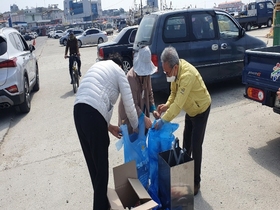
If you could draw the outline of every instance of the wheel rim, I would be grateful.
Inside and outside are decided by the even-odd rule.
[[[65,47],[67,44],[67,40],[64,40],[63,43]]]
[[[30,92],[29,91],[27,79],[25,77],[25,82],[24,86],[25,90],[25,99],[28,107],[30,107],[31,100],[30,96]]]
[[[129,62],[125,60],[123,62],[123,69],[126,74],[128,74],[126,73],[130,70],[131,66]]]
[[[99,38],[98,43],[98,44],[103,43],[103,39],[101,38]]]

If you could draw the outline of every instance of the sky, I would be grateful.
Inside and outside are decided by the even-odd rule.
[[[30,8],[34,7],[48,7],[49,4],[58,4],[58,8],[63,10],[63,0],[0,0],[0,13],[3,13],[10,10],[10,5],[16,4],[19,8],[20,9],[26,9],[26,7]],[[234,1],[232,0],[195,0],[197,1],[185,0],[158,0],[160,6],[160,1],[164,4],[165,3],[169,6],[171,1],[172,2],[173,8],[181,8],[191,6],[191,7],[208,8],[212,8],[215,4],[217,5],[220,4],[218,3]],[[141,0],[105,0],[101,0],[102,8],[102,10],[113,9],[117,9],[122,8],[126,11],[134,7],[134,1],[135,1],[138,6],[139,7]],[[241,2],[246,3],[251,2],[254,0],[244,0]],[[146,0],[142,0],[142,6],[146,5]]]

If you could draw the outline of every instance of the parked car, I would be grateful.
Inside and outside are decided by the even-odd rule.
[[[83,45],[94,44],[98,44],[109,41],[108,40],[107,34],[105,31],[101,31],[101,30],[96,28],[92,28],[84,31],[83,34],[79,35],[76,37],[78,40],[78,46],[81,47]]]
[[[63,31],[61,30],[58,30],[54,31],[51,35],[51,37],[56,39],[60,38],[63,34]]]
[[[108,35],[113,35],[114,31],[112,24],[108,23],[105,25],[105,31],[107,34]]]
[[[53,30],[49,31],[47,34],[48,38],[51,38],[55,31]]]
[[[158,72],[152,75],[152,85],[154,91],[163,90],[169,90],[169,84],[166,80],[166,76],[163,71],[160,57],[162,52],[165,47],[171,46],[175,47],[179,55],[179,57],[186,60],[197,68],[206,83],[211,83],[235,77],[241,77],[244,64],[244,53],[246,49],[258,48],[267,46],[264,41],[246,34],[245,29],[241,27],[237,20],[228,13],[222,10],[214,9],[189,9],[185,10],[161,11],[145,15],[141,21],[136,36],[133,48],[137,51],[140,47],[149,46],[151,51],[153,63],[158,67]]]
[[[37,32],[30,32],[30,35],[31,33],[34,37],[35,38],[39,37],[38,36]]]
[[[66,46],[68,37],[69,37],[69,33],[72,31],[73,31],[74,35],[76,36],[80,35],[85,31],[81,29],[72,29],[72,30],[68,30],[66,34],[61,37],[60,37],[59,41],[60,45],[62,45]]]
[[[16,29],[10,28],[2,28],[0,31],[0,108],[7,108],[12,106],[16,106],[17,110],[23,113],[29,113],[31,106],[31,98],[30,91],[39,91],[39,74],[38,63],[34,53],[35,47],[32,45],[28,45],[22,36]]]
[[[26,41],[29,41],[34,39],[34,37],[29,34],[28,35],[27,33],[23,36]]]
[[[133,45],[138,27],[138,25],[135,26],[129,26],[125,28],[115,37],[113,41],[108,42],[99,44],[97,46],[97,61],[104,60],[106,60],[110,54],[117,52],[122,56],[123,60],[123,67],[126,74],[133,65]]]
[[[127,24],[126,20],[121,20],[118,24],[117,29],[118,27],[118,32],[119,32],[124,28],[128,25]]]

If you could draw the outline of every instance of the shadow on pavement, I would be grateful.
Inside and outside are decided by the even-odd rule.
[[[279,132],[279,137],[270,141],[268,141],[266,146],[258,148],[248,147],[249,153],[253,160],[261,166],[277,176],[280,177],[280,164],[279,166],[280,158],[280,134]]]

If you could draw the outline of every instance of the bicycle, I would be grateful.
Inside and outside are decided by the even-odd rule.
[[[72,67],[72,82],[74,95],[76,93],[79,86],[80,74],[79,76],[78,68],[78,64],[76,60],[77,59],[74,59]],[[73,57],[77,58],[75,57],[79,57],[76,54],[75,55],[67,56],[67,58]]]

